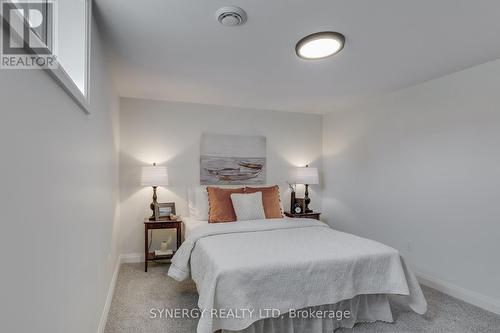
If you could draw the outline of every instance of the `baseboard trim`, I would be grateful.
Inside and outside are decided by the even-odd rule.
[[[490,297],[464,288],[444,280],[419,272],[415,272],[420,283],[424,285],[437,290],[461,300],[486,310],[500,315],[500,301]]]
[[[97,331],[97,333],[104,333],[111,304],[114,294],[116,286],[117,279],[121,265],[124,263],[135,263],[144,262],[144,255],[137,253],[132,253],[128,254],[121,254],[118,259],[114,270],[112,278],[110,282],[106,299],[104,307],[101,316]]]
[[[101,316],[98,328],[97,333],[104,333],[111,304],[113,298],[117,280],[121,264],[121,255],[118,259],[114,270],[113,275],[108,288],[108,291],[104,307]]]
[[[144,262],[144,254],[142,253],[130,253],[126,254],[123,254],[120,256],[121,260],[121,264],[126,263],[137,263]]]

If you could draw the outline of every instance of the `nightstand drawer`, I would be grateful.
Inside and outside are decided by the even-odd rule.
[[[285,212],[284,215],[290,218],[308,218],[313,219],[320,220],[320,216],[322,214],[318,212],[308,213],[304,213],[296,214],[288,212]]]
[[[145,223],[146,228],[151,229],[167,229],[171,228],[174,229],[178,227],[178,225],[182,222],[178,221],[174,221],[170,222],[151,222]]]

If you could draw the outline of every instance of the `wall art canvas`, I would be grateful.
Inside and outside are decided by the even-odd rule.
[[[228,135],[212,134],[203,134],[201,139],[200,156],[200,183],[203,185],[254,185],[266,183],[266,137],[262,136]]]

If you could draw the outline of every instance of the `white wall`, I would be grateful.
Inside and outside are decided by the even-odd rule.
[[[168,187],[159,189],[159,202],[175,202],[178,213],[187,216],[186,197],[186,188],[199,185],[199,155],[200,137],[203,132],[226,134],[248,134],[263,135],[267,137],[267,180],[269,184],[278,184],[283,192],[287,190],[288,171],[293,166],[311,165],[321,167],[322,135],[321,115],[317,115],[269,111],[261,111],[218,106],[133,99],[121,99],[120,108],[120,128],[121,136],[120,173],[122,253],[144,253],[143,219],[150,214],[149,206],[152,194],[152,188],[140,188],[139,183],[141,166],[156,162],[168,167],[170,183]],[[321,202],[318,195],[320,186],[312,186],[312,209],[319,209]],[[161,231],[155,231],[155,247],[158,241],[168,236]],[[283,203],[286,209],[289,205],[289,197],[287,194]]]
[[[378,240],[401,250],[408,256],[418,271],[464,289],[500,311],[500,266],[499,262],[500,244],[500,60],[498,60],[387,95],[361,107],[329,114],[324,120],[324,161],[325,185],[323,206],[329,223],[336,228]]]
[[[117,121],[118,99],[112,87],[99,36],[94,23],[93,28],[91,83],[92,115],[87,116],[48,74],[39,70],[0,70],[0,185],[0,261],[2,265],[0,277],[0,320],[2,332],[78,333],[96,333],[111,279],[118,257],[118,153],[118,132]]]

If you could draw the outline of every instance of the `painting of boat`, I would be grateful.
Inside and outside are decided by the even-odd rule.
[[[260,184],[264,183],[263,176],[265,161],[262,159],[248,159],[243,162],[238,158],[232,158],[222,157],[224,158],[214,157],[202,156],[200,161],[201,167],[201,173],[200,178],[201,184],[209,185],[250,184]]]
[[[259,136],[217,135],[203,135],[200,152],[200,183],[203,185],[253,185],[266,183],[266,141],[265,137]]]
[[[212,169],[206,168],[206,170],[209,174],[218,177],[219,181],[230,182],[243,181],[252,179],[258,177],[261,173],[264,165],[257,163],[253,163],[246,161],[237,161],[238,168],[228,168]]]

